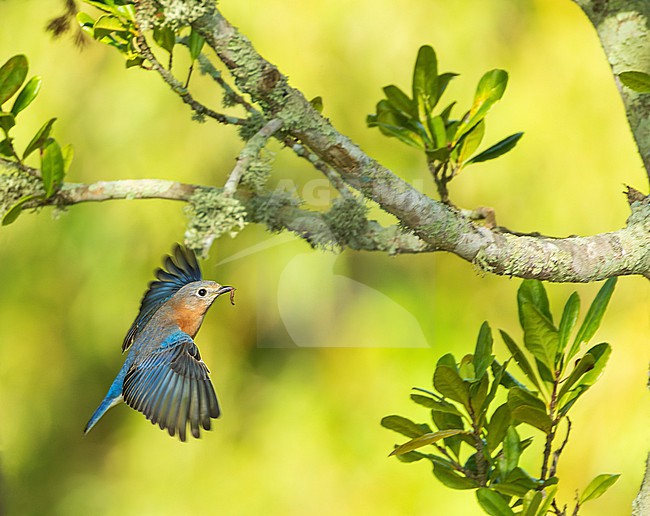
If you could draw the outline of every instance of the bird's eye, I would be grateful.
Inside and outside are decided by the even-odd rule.
[[[197,294],[201,297],[203,297],[207,294],[207,290],[203,288],[202,288],[198,290]]]

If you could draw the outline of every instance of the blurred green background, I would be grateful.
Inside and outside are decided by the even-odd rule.
[[[442,488],[424,462],[408,465],[386,457],[401,438],[379,426],[381,417],[395,412],[425,422],[428,413],[408,400],[411,386],[430,387],[434,363],[442,353],[469,353],[483,319],[520,337],[514,300],[520,281],[482,275],[471,265],[449,255],[396,256],[346,251],[340,254],[317,253],[297,239],[249,226],[235,239],[221,238],[203,266],[205,276],[238,287],[236,307],[221,299],[209,314],[197,339],[221,399],[224,415],[201,440],[180,444],[124,405],[111,410],[85,439],[81,431],[121,365],[120,345],[154,269],[174,242],[182,240],[186,220],[181,203],[150,200],[78,205],[55,218],[48,209],[0,229],[0,513],[23,515],[163,515],[196,513],[239,515],[480,514],[472,493]],[[521,129],[527,133],[516,149],[501,160],[471,167],[451,185],[452,200],[463,207],[494,206],[500,223],[513,229],[560,235],[597,233],[622,227],[629,210],[622,192],[624,182],[646,191],[647,183],[610,73],[592,26],[570,0],[412,0],[407,4],[384,0],[311,2],[222,0],[223,13],[310,98],[321,94],[327,117],[371,155],[430,194],[434,190],[419,153],[364,127],[366,115],[372,112],[384,85],[394,83],[407,90],[418,46],[431,43],[437,51],[441,70],[461,73],[446,93],[468,106],[477,81],[487,69],[499,67],[510,71],[509,89],[488,120],[486,145]],[[47,118],[58,116],[54,134],[61,143],[74,143],[76,156],[67,180],[79,182],[150,177],[223,185],[240,146],[233,129],[193,122],[189,111],[152,72],[125,70],[121,55],[95,42],[80,52],[68,38],[53,41],[42,29],[62,3],[43,0],[1,0],[0,62],[19,52],[30,57],[30,74],[42,74],[45,83],[37,101],[22,116],[16,132],[20,149]],[[561,499],[567,502],[599,472],[623,473],[616,486],[580,514],[626,514],[639,485],[648,444],[649,404],[645,383],[647,377],[650,289],[647,279],[621,278],[597,339],[612,343],[614,350],[603,378],[575,408],[573,437],[560,463]],[[296,186],[313,210],[322,208],[331,195],[313,169],[276,145],[275,182]],[[579,290],[585,307],[600,286],[549,285],[555,313],[572,290]],[[193,79],[198,98],[218,109],[218,97],[200,77]],[[533,449],[524,454],[526,467],[539,471]],[[497,356],[506,358],[506,347],[497,340]]]

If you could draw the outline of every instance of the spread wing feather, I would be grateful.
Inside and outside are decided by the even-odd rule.
[[[188,423],[193,437],[200,438],[200,427],[206,430],[211,429],[211,420],[220,416],[220,410],[214,388],[209,377],[208,368],[202,360],[197,347],[189,335],[181,332],[176,332],[142,362],[133,365],[126,375],[123,385],[123,398],[128,405],[141,412],[154,424],[158,424],[161,429],[167,429],[171,437],[178,433],[180,440],[185,441]]]
[[[126,350],[133,342],[139,332],[147,323],[158,309],[163,304],[185,285],[202,279],[201,272],[193,251],[176,243],[171,256],[166,256],[163,261],[164,268],[159,268],[154,272],[157,280],[149,283],[148,289],[143,297],[138,315],[129,330],[123,342],[122,351]]]

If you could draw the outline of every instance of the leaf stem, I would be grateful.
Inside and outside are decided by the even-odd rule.
[[[547,480],[548,467],[552,449],[552,446],[560,419],[561,418],[555,419],[555,411],[557,400],[557,393],[559,382],[559,378],[555,374],[549,407],[549,412],[548,414],[552,422],[550,430],[546,437],[546,441],[544,450],[543,461],[540,480]]]

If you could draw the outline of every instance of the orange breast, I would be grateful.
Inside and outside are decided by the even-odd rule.
[[[174,317],[180,330],[188,334],[189,334],[193,339],[201,325],[203,317],[202,315],[196,311],[184,307],[174,310]]]

